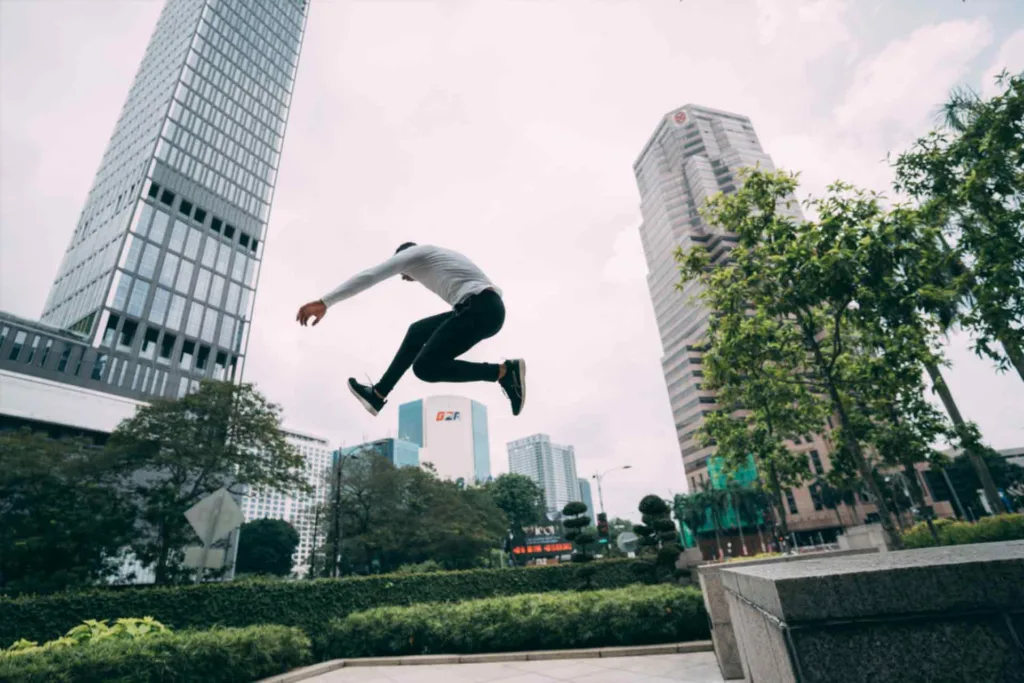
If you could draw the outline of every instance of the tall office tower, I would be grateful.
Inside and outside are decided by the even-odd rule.
[[[457,481],[461,479],[465,484],[483,483],[491,479],[488,423],[486,405],[458,396],[435,396],[399,405],[398,439],[419,446],[419,464],[432,463],[440,477]]]
[[[241,375],[271,203],[308,8],[306,0],[167,0],[114,130],[44,308],[42,323],[75,333],[94,348],[86,374],[105,383],[109,391],[143,398],[183,395],[202,378],[238,379]]]
[[[560,512],[567,503],[581,500],[579,483],[573,446],[553,444],[547,434],[537,434],[507,443],[510,472],[529,476],[543,489],[547,511],[552,512]]]
[[[578,484],[580,495],[579,501],[585,504],[588,509],[588,515],[594,520],[596,520],[596,516],[599,511],[594,508],[590,484],[588,480],[584,478],[578,478]]]
[[[314,545],[315,505],[326,503],[330,486],[329,475],[333,460],[333,452],[327,439],[287,429],[283,430],[286,441],[298,450],[304,458],[304,476],[312,488],[311,492],[252,490],[243,497],[241,505],[246,522],[258,519],[280,519],[288,522],[299,532],[300,542],[293,557],[293,569],[300,574],[307,570]]]
[[[748,117],[688,104],[664,116],[633,166],[641,198],[642,225],[639,230],[648,267],[647,279],[663,349],[662,365],[685,469],[690,477],[691,491],[706,478],[707,459],[714,447],[701,448],[693,438],[705,415],[716,408],[714,394],[701,389],[701,340],[707,331],[709,312],[693,298],[700,292],[692,282],[678,291],[679,273],[673,254],[676,247],[688,248],[703,243],[716,263],[723,262],[736,238],[705,222],[699,212],[707,200],[719,192],[733,192],[740,183],[739,170],[748,166],[774,170],[771,158],[764,152]],[[793,208],[793,215],[799,216],[799,209]]]

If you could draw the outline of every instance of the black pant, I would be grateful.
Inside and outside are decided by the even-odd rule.
[[[481,341],[494,335],[502,328],[505,318],[505,308],[501,298],[494,290],[485,290],[466,299],[452,311],[422,319],[411,325],[393,361],[375,388],[380,394],[387,395],[410,366],[417,377],[426,382],[454,382],[497,381],[499,365],[455,360]]]

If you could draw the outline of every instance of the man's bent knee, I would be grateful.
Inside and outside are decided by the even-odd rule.
[[[430,383],[435,383],[441,381],[438,364],[432,362],[428,359],[423,359],[417,358],[412,367],[415,376],[422,381]]]

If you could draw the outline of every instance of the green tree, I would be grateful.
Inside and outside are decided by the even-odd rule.
[[[767,550],[767,546],[762,529],[762,517],[765,511],[765,506],[769,503],[770,499],[759,487],[745,486],[734,480],[729,480],[728,489],[735,510],[739,518],[741,529],[741,538],[744,527],[754,527],[757,532],[761,548]]]
[[[663,577],[675,576],[677,562],[682,550],[680,543],[679,531],[671,516],[672,509],[668,503],[659,496],[652,494],[641,499],[638,508],[642,515],[642,529],[647,533],[641,534],[644,538],[644,545],[649,548],[653,556],[653,562],[656,576]]]
[[[968,508],[965,513],[972,517],[980,516],[984,512],[978,492],[982,487],[976,471],[969,459],[961,456],[951,459],[945,467],[946,473],[956,492],[961,504]],[[1024,488],[1024,468],[1012,462],[990,449],[986,449],[982,456],[996,486],[1008,492]],[[948,487],[938,468],[933,468],[926,476],[932,489],[938,493],[947,491]]]
[[[119,555],[130,539],[135,521],[135,511],[119,490],[103,450],[84,439],[51,439],[46,434],[24,429],[20,431],[0,432],[0,593],[47,592],[97,583],[116,574]]]
[[[524,475],[512,473],[505,473],[484,485],[495,503],[505,514],[509,520],[510,530],[514,533],[521,532],[524,527],[544,521],[545,507],[543,491],[534,480]]]
[[[397,468],[380,455],[366,455],[348,463],[342,473],[339,499],[342,535],[341,565],[344,573],[365,574],[392,571],[401,566],[435,561],[446,569],[467,569],[489,563],[492,549],[498,548],[508,529],[508,519],[497,505],[486,487],[460,486],[455,482],[440,480],[433,470],[418,468]],[[322,517],[326,547],[332,547],[333,539],[333,501]]]
[[[701,483],[696,497],[697,505],[702,507],[706,512],[708,518],[711,522],[714,532],[718,558],[724,557],[724,548],[721,537],[725,527],[724,523],[729,505],[728,494],[726,490],[714,487],[709,480]]]
[[[576,551],[573,555],[573,562],[590,562],[593,558],[591,546],[597,539],[596,533],[591,530],[591,518],[585,514],[589,511],[585,503],[576,501],[565,505],[561,513],[567,517],[562,524],[567,528],[566,539],[574,544]]]
[[[696,492],[691,494],[676,494],[673,506],[677,520],[688,528],[693,536],[697,546],[699,549],[699,534],[705,523],[707,512],[705,503]]]
[[[870,447],[876,424],[888,418],[894,398],[923,394],[922,366],[936,359],[936,332],[916,315],[920,299],[907,289],[916,282],[904,274],[932,257],[928,245],[935,243],[924,225],[902,214],[892,214],[882,208],[880,197],[837,182],[824,199],[807,202],[817,220],[800,220],[792,209],[797,177],[787,173],[746,172],[743,187],[733,195],[715,197],[706,211],[708,221],[737,237],[728,263],[712,266],[708,253],[701,245],[679,255],[684,281],[696,280],[704,287],[702,297],[714,312],[720,336],[712,341],[726,362],[735,352],[741,362],[756,352],[764,365],[774,369],[768,386],[795,386],[826,401],[827,411],[839,418],[833,462],[847,460],[876,499],[890,547],[901,547],[891,514],[872,474],[877,459]],[[922,404],[902,400],[900,408]]]
[[[899,157],[895,165],[897,189],[916,199],[924,222],[944,228],[946,245],[956,263],[955,280],[960,298],[955,322],[972,333],[976,352],[997,361],[1001,367],[1013,367],[1024,381],[1024,204],[1020,199],[1024,194],[1024,144],[1024,72],[1011,75],[1004,72],[997,80],[1004,91],[986,101],[970,90],[955,91],[945,106],[945,125],[918,140],[911,150]]]
[[[299,532],[286,521],[275,519],[258,519],[242,525],[236,564],[236,573],[249,574],[268,574],[280,576],[289,576],[293,566],[293,556],[300,542]]]
[[[205,381],[196,392],[176,400],[158,400],[139,408],[134,417],[119,424],[106,445],[118,471],[131,478],[128,489],[141,510],[140,516],[147,528],[137,533],[130,547],[140,563],[154,567],[156,583],[169,583],[190,574],[180,567],[185,547],[196,538],[183,513],[207,495],[223,487],[240,494],[245,486],[265,490],[306,490],[308,486],[302,473],[303,457],[287,443],[280,429],[280,408],[270,402],[251,385]]]

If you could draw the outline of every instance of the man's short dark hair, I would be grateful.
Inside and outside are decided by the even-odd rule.
[[[406,242],[399,246],[395,253],[399,253],[407,249],[418,245],[414,242]]]

